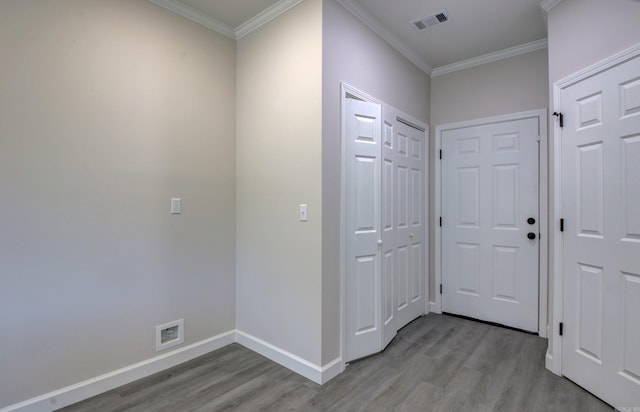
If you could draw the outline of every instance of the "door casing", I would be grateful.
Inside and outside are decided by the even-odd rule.
[[[435,154],[439,153],[442,147],[442,133],[448,130],[530,118],[538,118],[540,141],[539,174],[539,212],[540,249],[539,258],[539,322],[538,335],[546,338],[548,333],[547,319],[548,257],[548,227],[549,221],[547,212],[548,208],[548,162],[547,109],[535,110],[515,113],[439,125],[435,126]],[[442,244],[441,231],[438,223],[441,215],[442,183],[441,168],[442,164],[439,156],[435,156],[435,169],[434,207],[432,218],[436,227],[434,239],[435,292],[433,301],[429,302],[431,312],[442,313],[442,301],[438,286],[442,283]]]

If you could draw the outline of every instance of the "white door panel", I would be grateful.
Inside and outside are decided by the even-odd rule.
[[[424,284],[426,275],[425,268],[426,251],[424,246],[425,232],[424,220],[426,199],[424,193],[426,170],[425,152],[426,148],[424,132],[400,122],[395,114],[388,110],[383,110],[383,143],[382,147],[383,179],[382,183],[383,199],[383,253],[385,261],[383,268],[383,277],[386,289],[383,293],[383,298],[385,309],[383,329],[383,348],[388,344],[400,328],[425,312]]]
[[[397,210],[399,211],[398,225],[396,229],[396,247],[398,251],[399,275],[402,280],[402,287],[398,286],[397,330],[424,313],[425,309],[425,299],[424,292],[426,251],[424,246],[426,233],[424,221],[426,196],[423,190],[426,186],[425,175],[425,133],[401,122],[396,123],[396,136],[398,143],[397,159],[398,181],[398,189],[396,197]]]
[[[345,223],[347,232],[346,237],[346,321],[345,360],[347,361],[366,356],[381,350],[382,335],[380,322],[381,310],[381,266],[378,242],[380,238],[381,206],[380,182],[381,178],[380,157],[381,123],[381,109],[379,105],[348,99],[346,110],[346,154],[345,158],[346,210]]]
[[[538,289],[539,219],[538,162],[539,150],[537,117],[444,131],[442,135],[442,219],[442,261],[443,311],[494,322],[530,331],[538,331]],[[530,232],[535,235],[535,239],[527,239]],[[529,224],[528,218],[533,218],[536,222]]]
[[[560,98],[565,121],[562,131],[562,213],[566,223],[563,238],[563,319],[564,327],[562,365],[563,374],[619,409],[640,405],[640,75],[640,58],[636,58],[564,89]]]
[[[382,157],[384,166],[382,183],[383,201],[383,222],[382,243],[384,260],[383,269],[383,280],[385,288],[383,292],[384,316],[381,347],[384,348],[395,336],[398,330],[397,326],[396,305],[399,300],[397,296],[398,284],[402,280],[399,268],[401,264],[395,244],[395,235],[399,220],[397,213],[398,206],[396,202],[397,184],[397,163],[395,154],[398,143],[396,139],[396,120],[388,110],[383,110],[383,134]]]

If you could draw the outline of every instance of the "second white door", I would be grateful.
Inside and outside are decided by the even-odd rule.
[[[537,117],[443,131],[442,138],[442,308],[444,312],[462,315],[534,332],[538,331],[539,237],[539,121]]]
[[[382,284],[383,339],[382,348],[386,347],[399,329],[425,312],[425,271],[426,256],[425,241],[426,161],[425,132],[400,121],[395,113],[383,109],[382,156]]]
[[[620,410],[637,410],[640,405],[640,77],[640,56],[565,88],[561,96],[564,125],[561,136],[562,146],[562,213],[565,220],[563,238],[563,304],[562,371],[564,375]]]

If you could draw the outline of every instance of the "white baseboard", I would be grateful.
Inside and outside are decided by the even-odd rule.
[[[547,352],[545,358],[545,365],[546,369],[552,372],[553,372],[553,358],[551,354]]]
[[[230,331],[202,341],[168,352],[129,366],[40,396],[0,409],[0,412],[49,412],[81,401],[177,365],[188,361],[235,342],[235,331]]]
[[[431,313],[441,314],[442,313],[440,309],[437,307],[436,302],[429,301],[430,314]]]
[[[323,384],[334,378],[345,370],[345,364],[340,356],[333,361],[322,367],[322,384]]]
[[[340,358],[336,359],[325,366],[321,367],[300,357],[261,339],[241,331],[236,331],[236,342],[257,353],[297,373],[318,384],[323,384],[340,373],[344,370],[344,364]]]
[[[340,357],[322,367],[319,366],[258,338],[240,331],[233,330],[213,337],[163,354],[109,373],[18,403],[2,408],[0,412],[50,412],[55,409],[62,408],[89,398],[188,361],[232,343],[236,342],[301,375],[319,384],[325,383],[344,371],[345,365]]]

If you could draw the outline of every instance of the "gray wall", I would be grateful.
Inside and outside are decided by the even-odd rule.
[[[631,0],[564,0],[552,9],[548,15],[549,63],[549,75],[551,84],[561,79],[640,42],[640,2]]]
[[[430,115],[429,99],[430,91],[430,78],[405,58],[334,0],[323,0],[322,122],[322,192],[323,214],[322,239],[322,354],[323,365],[330,362],[340,355],[340,268],[339,264],[340,242],[340,216],[341,108],[340,81],[344,82],[426,123]]]
[[[548,70],[547,49],[533,52],[439,76],[432,78],[431,105],[432,109],[431,124],[432,133],[431,150],[432,155],[431,170],[431,187],[434,187],[435,126],[442,124],[544,108],[548,106]],[[435,231],[431,231],[430,236],[431,275],[430,280],[431,301],[435,300],[434,244]],[[431,190],[430,205],[434,208],[434,196]],[[430,227],[436,227],[432,218]]]
[[[233,329],[235,322],[235,177],[234,42],[147,1],[111,0],[9,0],[0,2],[0,182],[2,201],[0,220],[0,378],[0,408],[155,356],[155,325],[184,317],[187,345]],[[171,196],[183,197],[184,213],[178,217],[168,214]]]
[[[432,128],[437,125],[534,109],[544,108],[548,103],[547,85],[548,81],[548,70],[547,49],[533,52],[435,77],[432,80],[431,106],[432,110]]]
[[[322,0],[307,0],[237,42],[237,329],[268,342],[317,365],[321,363],[321,241],[322,233],[321,150],[322,128],[321,122],[322,18]],[[298,222],[298,206],[303,203],[309,205],[309,222]]]

